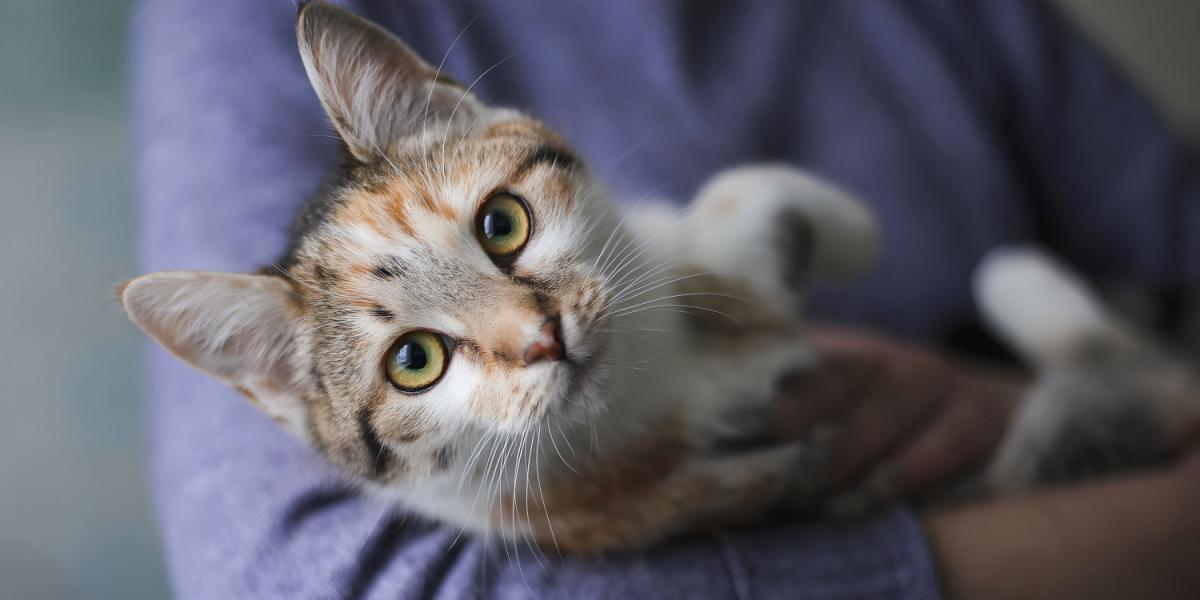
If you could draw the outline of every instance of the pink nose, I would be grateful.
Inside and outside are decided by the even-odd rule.
[[[558,317],[551,317],[544,322],[537,332],[534,338],[524,351],[523,358],[525,365],[530,365],[544,361],[555,361],[562,360],[565,356],[565,349],[561,340],[560,322]]]

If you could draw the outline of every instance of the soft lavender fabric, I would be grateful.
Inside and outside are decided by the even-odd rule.
[[[883,265],[862,283],[818,292],[813,309],[822,317],[874,326],[914,339],[943,339],[973,319],[967,291],[970,269],[986,248],[1010,240],[1040,239],[1092,274],[1127,276],[1158,285],[1200,280],[1200,221],[1200,185],[1145,104],[1035,0],[908,0],[902,1],[766,0],[757,3],[623,0],[583,3],[552,0],[353,2],[352,7],[392,28],[436,64],[468,21],[473,23],[445,61],[447,72],[468,83],[506,56],[475,88],[485,99],[529,108],[563,131],[617,191],[632,199],[651,193],[683,199],[717,168],[751,160],[783,160],[807,166],[850,187],[872,204],[886,227]],[[928,551],[911,515],[900,508],[856,524],[790,524],[699,539],[640,554],[587,562],[487,556],[483,544],[446,528],[417,523],[348,493],[325,464],[228,390],[154,349],[148,362],[153,483],[175,592],[185,598],[461,597],[465,596],[609,598],[667,597],[930,598],[938,595]],[[330,167],[335,147],[295,54],[292,0],[143,0],[135,22],[135,93],[144,267],[248,271],[274,258],[285,242],[285,223]]]

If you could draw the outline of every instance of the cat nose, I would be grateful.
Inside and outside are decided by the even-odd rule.
[[[557,361],[565,358],[565,349],[561,340],[560,318],[555,316],[546,319],[536,333],[533,339],[524,351],[523,358],[525,365],[530,365],[544,361]]]

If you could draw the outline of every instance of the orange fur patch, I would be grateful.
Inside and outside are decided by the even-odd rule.
[[[520,119],[508,120],[491,125],[482,132],[483,139],[508,138],[518,138],[541,141],[565,146],[566,142],[560,135],[540,122],[533,119],[524,118]]]
[[[704,492],[707,483],[701,478],[677,478],[693,451],[682,418],[666,417],[640,437],[599,463],[586,468],[580,475],[547,488],[543,499],[538,493],[530,497],[528,521],[524,525],[539,544],[574,554],[588,554],[607,549],[636,546],[660,536],[663,528],[672,522],[682,503]],[[510,499],[502,498],[496,509],[500,519],[511,519],[513,508]],[[525,511],[524,499],[518,499],[517,515]]]

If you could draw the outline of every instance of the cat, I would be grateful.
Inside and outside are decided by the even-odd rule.
[[[123,283],[117,294],[130,319],[167,350],[235,389],[343,471],[363,489],[420,515],[477,533],[583,554],[643,547],[684,532],[756,521],[776,512],[820,509],[828,430],[796,442],[773,442],[768,435],[775,383],[783,373],[819,364],[801,318],[805,289],[813,278],[848,279],[870,270],[880,246],[877,224],[862,203],[830,183],[784,165],[746,166],[714,175],[684,212],[645,204],[618,214],[617,206],[564,139],[544,124],[515,110],[487,106],[465,87],[430,66],[387,31],[330,3],[304,2],[297,18],[298,43],[305,71],[343,146],[339,176],[301,209],[285,256],[257,274],[163,271]],[[1036,255],[1016,255],[985,264],[979,290],[998,328],[1052,372],[1072,369],[1077,326],[1108,346],[1107,338],[1136,339],[1110,323],[1069,276]],[[987,476],[997,490],[1019,490],[1053,478],[1060,458],[1068,475],[1076,474],[1073,455],[1092,451],[1090,433],[1068,431],[1080,406],[1057,412],[1056,377],[1049,377],[1045,394],[1035,394]],[[1133,463],[1161,460],[1167,434],[1151,422],[1168,407],[1113,398],[1148,421],[1135,443]],[[1009,298],[1030,281],[1095,310],[1078,313],[1039,293]],[[1079,449],[1050,447],[1067,439],[1080,439]],[[1065,310],[1069,313],[1047,329],[1042,321]]]

